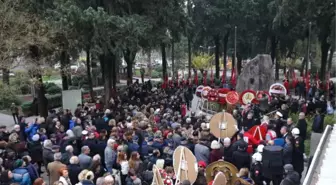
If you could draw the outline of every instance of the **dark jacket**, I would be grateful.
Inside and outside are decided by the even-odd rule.
[[[293,156],[293,146],[290,144],[285,144],[284,148],[283,149],[283,159],[284,165],[288,164],[292,164]]]
[[[74,164],[70,164],[69,166],[68,164],[69,178],[70,180],[72,185],[74,185],[79,182],[78,177],[79,174],[82,170],[79,165]]]
[[[306,140],[307,130],[307,123],[305,119],[299,119],[297,126],[297,127],[300,131],[300,137],[304,140]]]
[[[32,184],[33,184],[33,183],[39,176],[39,175],[34,165],[30,164],[29,163],[26,167],[26,168],[28,171]]]
[[[251,177],[255,183],[255,184],[260,185],[264,184],[263,183],[263,179],[262,166],[261,162],[256,162],[251,165],[251,171],[250,169],[251,175]]]
[[[251,156],[245,151],[237,151],[233,152],[233,158],[232,162],[238,169],[239,171],[242,168],[246,168],[250,169],[251,160]]]
[[[294,171],[289,173],[288,173],[284,179],[282,181],[280,185],[299,185],[300,183],[300,177],[298,173]]]
[[[211,163],[219,160],[222,159],[223,154],[221,153],[219,149],[215,149],[210,152],[210,157],[209,164],[211,164]]]
[[[321,133],[323,132],[324,116],[318,114],[316,115],[315,115],[312,126],[312,131],[316,133]]]
[[[34,142],[30,142],[28,143],[28,147],[29,157],[30,155],[33,163],[38,162],[42,162],[43,160],[43,151],[41,143],[38,141],[32,141]]]
[[[232,163],[233,154],[232,145],[228,146],[230,147],[224,147],[224,160],[228,162]]]
[[[47,148],[43,148],[43,161],[45,166],[47,166],[47,164],[54,161],[53,153],[51,149]]]
[[[87,180],[83,180],[82,182],[81,180],[82,185],[96,185],[91,181]]]

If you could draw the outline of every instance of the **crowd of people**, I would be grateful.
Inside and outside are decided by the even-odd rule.
[[[190,111],[194,91],[192,87],[180,87],[163,89],[159,86],[155,87],[149,81],[143,84],[135,83],[129,86],[126,90],[111,98],[108,105],[102,105],[99,101],[93,106],[87,103],[81,104],[72,113],[70,110],[50,111],[47,118],[39,117],[33,122],[26,122],[25,118],[21,118],[11,132],[4,126],[0,126],[0,173],[0,185],[126,185],[152,184],[153,178],[153,165],[164,159],[162,174],[165,184],[172,185],[176,179],[173,167],[173,154],[176,147],[184,146],[192,151],[198,161],[198,176],[193,185],[206,185],[205,168],[211,163],[222,160],[232,163],[238,168],[240,181],[236,184],[257,185],[267,184],[280,185],[298,185],[304,169],[304,142],[307,138],[307,123],[304,115],[315,111],[314,123],[312,127],[314,132],[323,133],[323,117],[329,108],[335,109],[322,96],[308,102],[300,101],[288,97],[284,99],[274,96],[271,102],[263,103],[261,99],[259,105],[252,104],[234,109],[232,113],[238,124],[237,133],[233,138],[224,138],[219,140],[210,133],[208,125],[210,118],[204,112],[197,113]],[[281,147],[281,160],[273,168],[281,171],[267,176],[263,168],[264,147]],[[253,146],[255,153],[248,152],[248,144],[244,138],[244,132],[250,129],[254,125],[264,126],[267,130],[267,137],[260,144]],[[299,113],[300,117],[296,124],[289,116],[289,112]],[[267,110],[278,110],[273,118],[265,115]],[[187,181],[182,181],[184,185],[191,184]],[[47,178],[41,178],[46,174]]]

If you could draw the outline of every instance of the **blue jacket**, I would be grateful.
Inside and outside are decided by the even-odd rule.
[[[73,120],[69,120],[69,129],[71,129],[75,126],[75,122]]]
[[[40,125],[39,125],[35,123],[33,124],[27,128],[25,130],[26,135],[27,135],[30,141],[32,138],[37,132],[40,127]]]
[[[28,172],[32,183],[39,177],[39,175],[36,169],[33,164],[28,164],[30,165],[26,166],[26,168]]]
[[[136,151],[137,153],[139,149],[140,148],[138,144],[137,143],[129,142],[128,145],[128,149],[130,152],[131,153]]]
[[[28,170],[25,168],[19,167],[21,168],[17,168],[12,171],[13,177],[12,179],[14,183],[18,183],[20,185],[31,185],[31,181]]]
[[[112,147],[107,146],[104,151],[105,163],[105,167],[107,168],[108,172],[112,173],[112,170],[116,162],[117,156],[117,155],[116,151],[111,148]]]
[[[148,156],[149,150],[149,148],[146,141],[145,140],[142,144],[141,151],[140,150],[140,155],[144,157],[147,156]]]

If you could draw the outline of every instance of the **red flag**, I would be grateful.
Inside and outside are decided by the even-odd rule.
[[[194,74],[194,82],[197,86],[198,84],[198,78],[197,69]]]
[[[214,84],[214,78],[213,73],[213,69],[211,67],[211,86],[215,85]]]
[[[226,82],[225,83],[226,73],[224,69],[223,68],[222,80],[222,84],[225,84]]]
[[[203,77],[203,85],[206,86],[207,84],[207,72],[208,71],[204,70]]]
[[[310,87],[310,72],[308,69],[308,72],[307,72],[305,77],[306,89],[308,91]]]
[[[292,88],[296,88],[297,82],[298,84],[298,79],[296,78],[296,74],[294,69],[293,71],[292,74],[293,72],[292,76],[293,80],[292,78]]]
[[[236,86],[236,71],[234,67],[232,67],[231,78],[230,80],[233,88],[234,87]]]

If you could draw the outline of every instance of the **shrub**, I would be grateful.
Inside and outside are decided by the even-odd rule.
[[[163,74],[155,70],[153,70],[152,73],[151,77],[154,78],[160,78],[162,75]]]
[[[44,84],[45,86],[46,92],[49,94],[57,94],[62,92],[62,88],[61,88],[54,83],[48,83]]]
[[[18,93],[17,90],[7,85],[1,84],[0,85],[0,109],[9,109],[11,105],[11,103],[16,103],[14,104],[20,105],[20,101],[18,97],[15,95]]]

